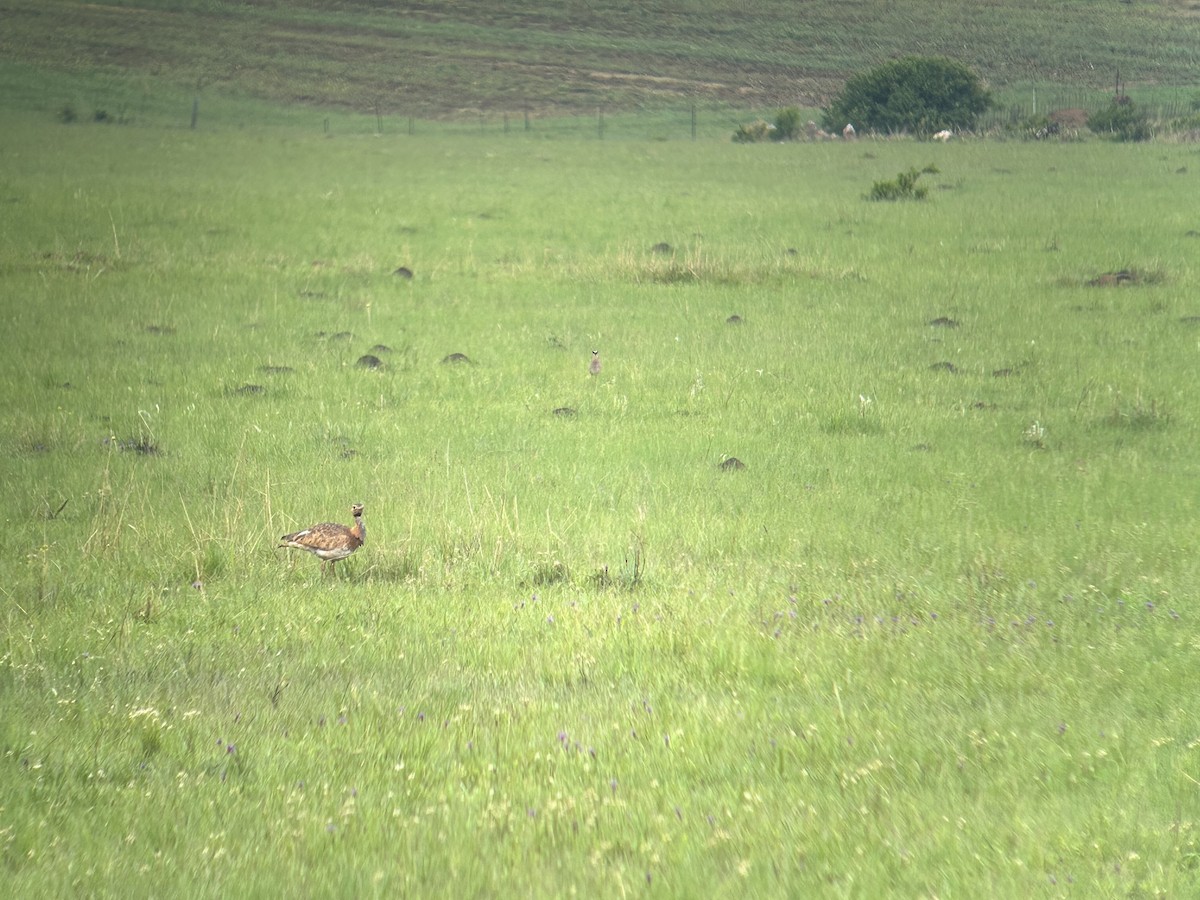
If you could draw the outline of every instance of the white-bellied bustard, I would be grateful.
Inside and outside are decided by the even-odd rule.
[[[351,507],[355,525],[349,527],[335,523],[323,523],[289,534],[282,536],[279,547],[301,549],[312,553],[322,560],[322,571],[328,565],[331,572],[334,563],[351,555],[365,542],[366,530],[363,518],[363,504],[356,504]]]
[[[601,363],[598,350],[592,350],[592,357],[588,367],[589,374],[595,376],[600,374],[601,370]]]

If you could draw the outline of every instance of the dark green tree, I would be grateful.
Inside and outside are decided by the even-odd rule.
[[[848,122],[860,131],[871,130],[878,132],[908,132],[923,136],[947,129],[953,130],[970,129],[991,104],[991,96],[976,73],[964,64],[944,57],[907,56],[881,65],[850,78],[841,93],[823,112],[823,124],[828,131],[839,132]]]

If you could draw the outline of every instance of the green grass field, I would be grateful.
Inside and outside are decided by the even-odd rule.
[[[537,137],[329,137],[290,127],[209,131],[56,123],[42,115],[14,114],[2,141],[4,385],[0,577],[0,859],[12,896],[308,895],[515,896],[1190,896],[1200,890],[1200,720],[1192,696],[1196,664],[1197,278],[1196,149],[1188,145],[869,142],[742,147],[727,141],[557,141]],[[275,547],[279,534],[322,520],[347,521],[351,502],[366,503],[368,544],[331,576]],[[934,163],[925,203],[867,203],[873,182]]]
[[[0,893],[6,896],[819,897],[1187,897],[1200,895],[1200,716],[1195,705],[1200,314],[1196,144],[955,140],[733,145],[732,127],[777,102],[819,98],[847,72],[902,48],[941,51],[972,38],[977,64],[1000,91],[1103,89],[1111,67],[1164,104],[1187,86],[1198,19],[1187,3],[1080,4],[1019,2],[991,5],[966,18],[955,4],[850,3],[652,4],[638,23],[606,4],[413,6],[400,18],[373,4],[9,2],[4,7],[0,157],[0,422]],[[347,522],[353,502],[366,504],[367,545],[325,577],[316,558],[276,548],[280,535],[320,521]],[[927,166],[925,202],[868,202],[872,185]],[[187,128],[197,80],[201,127]]]

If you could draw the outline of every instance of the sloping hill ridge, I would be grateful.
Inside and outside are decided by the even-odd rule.
[[[635,109],[688,100],[747,108],[795,104],[819,107],[838,91],[849,74],[904,53],[945,54],[975,67],[993,87],[1046,83],[1096,89],[1113,84],[1118,75],[1128,85],[1194,85],[1200,61],[1200,0],[822,0],[650,0],[633,8],[616,0],[468,0],[398,3],[375,0],[116,0],[103,4],[63,0],[0,0],[0,53],[6,59],[54,71],[130,75],[247,94],[271,101],[439,115],[476,111],[579,112],[596,108]]]

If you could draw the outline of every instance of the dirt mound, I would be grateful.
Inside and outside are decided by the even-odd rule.
[[[1062,127],[1077,129],[1086,126],[1089,113],[1086,109],[1078,108],[1066,108],[1051,112],[1047,117],[1049,121]]]
[[[1088,281],[1088,286],[1097,287],[1107,287],[1134,284],[1138,283],[1140,279],[1137,272],[1130,270],[1120,270],[1118,271],[1103,273]]]

